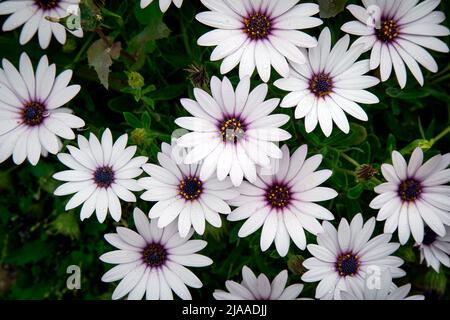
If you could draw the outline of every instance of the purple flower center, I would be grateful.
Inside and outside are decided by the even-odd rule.
[[[270,32],[272,26],[271,21],[269,17],[262,13],[257,12],[252,14],[248,17],[244,18],[243,22],[244,24],[244,32],[253,40],[255,40],[267,38]]]
[[[400,197],[403,201],[414,201],[418,198],[422,191],[422,188],[420,184],[417,180],[410,178],[405,180],[400,184],[400,185],[398,189],[398,193]]]
[[[331,93],[333,86],[332,80],[330,76],[329,75],[324,73],[320,73],[320,74],[315,75],[310,79],[309,86],[309,90],[318,97],[323,97],[328,95]]]
[[[201,180],[196,177],[187,176],[178,185],[179,193],[184,199],[189,200],[194,200],[198,198],[201,194],[203,189],[202,188],[202,184]]]
[[[272,185],[274,186],[269,187],[266,192],[266,199],[267,201],[272,207],[277,208],[283,208],[289,204],[290,202],[291,196],[288,187],[284,185]]]
[[[42,9],[47,10],[52,9],[58,6],[58,4],[60,0],[35,0],[35,4],[36,4]]]
[[[94,173],[94,180],[98,187],[103,188],[108,188],[114,182],[115,178],[114,172],[112,168],[109,166],[104,166],[96,169]]]
[[[40,125],[44,121],[45,115],[46,110],[45,105],[39,102],[33,102],[35,101],[27,103],[23,108],[22,111],[22,119],[25,124],[29,126],[35,126]]]
[[[239,117],[232,116],[234,117],[228,117],[226,118],[220,123],[219,128],[220,132],[222,136],[223,142],[228,142],[237,143],[238,140],[244,136],[245,128],[243,121],[241,121]]]
[[[167,257],[167,252],[166,250],[161,244],[157,243],[150,243],[144,250],[142,254],[143,254],[143,259],[145,263],[147,263],[148,266],[153,267],[158,267],[162,266],[165,262]]]
[[[376,34],[378,39],[383,42],[388,43],[394,40],[398,35],[399,29],[396,21],[395,20],[386,18],[387,19],[382,19],[380,29],[377,30]]]
[[[430,245],[434,243],[436,241],[437,235],[430,227],[426,226],[424,232],[424,237],[422,243],[424,245]]]
[[[352,276],[356,274],[359,269],[360,264],[359,257],[356,255],[349,253],[345,253],[347,254],[341,254],[338,258],[336,264],[336,268],[340,275],[343,276]]]

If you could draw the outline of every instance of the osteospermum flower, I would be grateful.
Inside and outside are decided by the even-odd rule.
[[[183,0],[159,0],[159,5],[160,9],[162,12],[166,12],[170,6],[172,2],[173,2],[176,7],[179,8],[182,6]],[[147,7],[149,5],[154,1],[152,0],[140,0],[140,7],[143,8]]]
[[[281,107],[289,108],[296,106],[295,115],[297,119],[305,117],[305,128],[308,133],[314,130],[318,123],[326,136],[330,136],[334,122],[343,132],[348,133],[350,128],[345,112],[361,121],[368,121],[367,114],[357,103],[371,104],[380,102],[376,96],[365,90],[380,82],[377,78],[365,75],[369,70],[369,60],[356,61],[362,52],[362,46],[355,46],[348,49],[349,43],[349,36],[347,35],[340,39],[332,49],[331,46],[331,35],[328,28],[324,28],[320,35],[318,46],[309,50],[306,64],[291,63],[292,71],[288,78],[280,79],[274,82],[275,87],[291,92],[281,101]]]
[[[210,11],[197,14],[196,19],[200,22],[216,29],[207,33],[197,40],[200,46],[216,46],[211,55],[211,61],[223,60],[220,70],[222,74],[227,73],[240,63],[239,72],[240,77],[251,76],[255,68],[264,82],[269,80],[272,66],[282,77],[287,77],[289,73],[288,61],[300,63],[305,63],[306,58],[300,48],[311,48],[317,45],[316,39],[298,29],[312,28],[322,24],[321,20],[312,16],[319,12],[319,5],[310,3],[298,4],[298,0],[253,1],[249,0],[239,1],[210,1],[202,0],[202,2]]]
[[[119,198],[127,202],[136,202],[136,197],[131,191],[138,191],[143,190],[134,179],[142,173],[141,167],[149,158],[141,156],[133,158],[137,150],[136,146],[126,147],[128,139],[127,134],[122,135],[113,143],[111,131],[107,128],[103,134],[100,142],[94,134],[90,134],[89,140],[78,134],[78,148],[71,146],[66,146],[71,154],[63,153],[58,154],[58,160],[71,169],[54,174],[53,178],[62,181],[68,181],[55,190],[54,195],[61,196],[74,194],[66,205],[65,210],[70,210],[83,204],[80,215],[81,220],[88,218],[95,212],[99,222],[104,222],[108,212],[115,221],[120,221],[122,211]]]
[[[423,164],[423,151],[418,147],[413,151],[408,165],[400,153],[395,150],[392,154],[393,165],[387,164],[382,164],[381,169],[383,176],[388,181],[377,186],[374,190],[379,195],[371,201],[370,207],[374,209],[380,209],[376,220],[385,221],[384,232],[391,233],[398,229],[398,235],[401,244],[406,244],[411,234],[417,243],[422,243],[424,236],[424,226],[427,225],[442,238],[446,235],[445,225],[450,225],[450,200],[449,187],[444,185],[450,181],[450,169],[447,169],[450,163],[450,153],[443,155],[436,155]]]
[[[260,173],[253,184],[244,181],[238,189],[241,195],[229,202],[230,204],[238,207],[228,216],[228,220],[234,221],[247,219],[238,232],[239,237],[245,237],[262,227],[260,246],[263,251],[267,250],[274,240],[277,251],[281,256],[285,256],[289,249],[291,239],[299,249],[305,249],[306,243],[304,228],[315,235],[323,230],[317,219],[330,220],[334,218],[330,211],[314,202],[328,200],[337,196],[337,192],[332,189],[318,186],[331,176],[332,172],[328,170],[322,170],[316,171],[322,160],[322,155],[316,155],[306,160],[307,146],[303,145],[290,157],[288,148],[285,144],[282,148],[283,156],[276,166],[279,170],[269,173]]]
[[[158,201],[149,211],[149,218],[158,218],[158,227],[165,227],[173,221],[178,218],[178,229],[181,237],[186,237],[192,226],[198,234],[203,234],[205,229],[205,220],[215,227],[220,227],[222,223],[219,213],[227,214],[231,212],[229,205],[224,200],[234,199],[238,194],[229,180],[219,181],[214,177],[204,180],[200,179],[199,174],[200,168],[197,164],[186,165],[182,163],[182,158],[178,158],[177,151],[181,152],[184,150],[178,150],[175,145],[171,146],[163,142],[162,151],[157,155],[160,166],[153,164],[144,164],[143,169],[150,177],[141,178],[138,183],[147,190],[140,197],[147,201]]]
[[[0,68],[0,164],[12,155],[13,163],[20,164],[27,158],[32,165],[37,165],[41,155],[54,154],[58,153],[62,146],[59,137],[66,139],[74,139],[75,135],[72,129],[83,127],[85,124],[83,120],[73,115],[70,109],[60,107],[70,101],[80,90],[80,85],[68,85],[72,76],[72,70],[67,70],[56,76],[56,64],[49,65],[46,55],[41,58],[35,72],[27,54],[23,53],[20,58],[19,71],[6,59],[1,60],[3,69]]]
[[[441,264],[450,269],[450,227],[446,226],[446,232],[445,236],[438,236],[433,230],[428,227],[425,228],[424,238],[422,242],[419,246],[420,256],[420,261],[421,263],[425,260],[427,267],[432,267],[435,271],[439,273],[440,266]]]
[[[350,5],[346,8],[359,20],[348,22],[340,28],[347,33],[361,36],[354,44],[363,43],[367,50],[371,50],[370,69],[376,69],[380,65],[381,80],[385,81],[389,78],[393,67],[400,87],[405,87],[407,79],[405,64],[419,83],[423,86],[424,80],[419,64],[432,72],[437,72],[439,66],[425,48],[444,53],[450,51],[447,45],[436,37],[450,35],[448,27],[440,25],[445,19],[445,13],[438,11],[433,11],[439,4],[441,0],[429,0],[419,3],[417,1],[392,0],[388,1],[376,0],[374,1],[363,1],[364,6]]]
[[[19,40],[21,45],[23,45],[30,41],[33,36],[38,32],[39,43],[42,49],[46,49],[49,45],[52,35],[63,45],[66,41],[66,28],[61,24],[57,22],[52,22],[66,17],[75,12],[79,13],[79,6],[80,0],[8,0],[0,3],[0,15],[12,14],[6,20],[3,25],[3,31],[11,31],[23,25]],[[69,31],[77,37],[82,37],[83,33],[81,27]]]
[[[317,234],[317,245],[310,244],[306,247],[314,257],[306,259],[302,265],[309,270],[301,276],[304,282],[315,282],[320,281],[316,289],[315,297],[321,299],[339,299],[341,290],[347,290],[352,282],[359,282],[359,285],[364,285],[366,274],[372,273],[372,268],[387,269],[391,272],[393,278],[404,276],[405,272],[399,268],[403,263],[403,259],[390,255],[399,248],[399,243],[390,243],[392,235],[385,233],[370,239],[375,228],[375,218],[371,218],[363,225],[362,214],[356,214],[349,225],[345,218],[341,219],[338,230],[326,220],[322,224],[324,232]]]
[[[229,280],[224,284],[229,292],[221,290],[215,290],[213,295],[216,300],[295,300],[300,294],[303,288],[303,284],[294,284],[286,287],[288,276],[287,270],[282,271],[270,282],[265,274],[260,274],[257,278],[250,268],[243,266],[242,273],[243,280],[240,284],[234,281]]]
[[[411,284],[408,284],[398,287],[393,283],[389,270],[380,271],[379,273],[368,276],[365,282],[349,282],[348,288],[340,293],[341,299],[344,300],[424,300],[424,295],[419,295],[407,296],[411,289]]]
[[[207,180],[216,170],[218,180],[223,181],[229,174],[233,185],[238,186],[242,181],[244,176],[251,182],[256,181],[256,165],[269,167],[271,158],[281,158],[283,152],[273,143],[289,139],[291,135],[287,132],[279,128],[289,120],[289,116],[282,114],[269,115],[277,106],[280,100],[275,98],[265,101],[268,89],[267,84],[261,84],[249,93],[250,89],[250,79],[246,77],[240,81],[235,90],[228,78],[224,77],[222,82],[215,76],[211,80],[211,88],[212,96],[198,88],[193,89],[196,101],[182,98],[181,102],[184,107],[193,117],[182,117],[175,120],[176,124],[193,132],[186,134],[177,140],[178,146],[193,147],[186,155],[183,163],[192,164],[204,159],[200,172],[200,180]]]
[[[164,228],[158,228],[155,221],[150,221],[141,210],[136,208],[133,214],[135,225],[138,232],[122,227],[117,227],[117,233],[106,234],[105,239],[118,250],[108,252],[99,257],[104,263],[118,264],[103,275],[102,282],[112,282],[122,279],[113,292],[112,299],[119,299],[127,295],[127,299],[139,300],[144,297],[148,300],[173,300],[172,291],[182,299],[187,300],[192,298],[187,286],[198,288],[202,287],[202,282],[186,267],[203,267],[212,264],[212,259],[197,253],[207,245],[207,241],[199,240],[189,240],[192,235],[192,230],[186,238],[182,238],[178,235],[176,224],[173,223]]]

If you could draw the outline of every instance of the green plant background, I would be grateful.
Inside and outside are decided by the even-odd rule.
[[[67,105],[88,124],[77,133],[85,135],[92,132],[98,135],[108,126],[116,138],[125,131],[129,134],[130,143],[138,145],[138,154],[148,156],[150,162],[155,162],[161,141],[170,142],[170,135],[175,128],[174,119],[186,114],[178,100],[183,97],[192,97],[193,83],[208,86],[208,76],[219,75],[220,62],[209,62],[211,48],[199,47],[195,41],[209,29],[195,20],[195,14],[206,9],[197,1],[185,1],[180,11],[173,6],[162,16],[157,1],[142,11],[137,1],[105,0],[82,0],[82,20],[85,36],[81,40],[68,35],[68,42],[63,47],[53,39],[48,50],[40,50],[36,37],[22,48],[18,43],[20,29],[0,33],[0,56],[17,64],[21,52],[26,51],[36,65],[42,54],[47,54],[50,61],[56,63],[58,74],[65,69],[74,69],[73,83],[81,85],[82,91]],[[17,166],[10,160],[0,164],[0,299],[109,299],[116,284],[101,283],[101,276],[109,267],[97,258],[113,248],[103,240],[103,234],[114,231],[116,225],[133,226],[132,211],[136,205],[146,212],[151,204],[140,200],[137,204],[123,204],[123,218],[118,224],[108,218],[104,224],[99,224],[94,216],[80,223],[79,208],[65,213],[64,207],[69,198],[51,195],[59,183],[50,177],[65,168],[51,155],[34,167],[27,163]],[[378,169],[383,162],[389,162],[391,150],[399,150],[408,158],[414,146],[421,145],[426,151],[426,158],[449,151],[449,74],[448,55],[432,52],[439,65],[439,73],[433,74],[424,70],[425,84],[422,88],[409,73],[407,88],[400,90],[394,77],[371,90],[380,98],[380,104],[363,106],[369,116],[368,123],[351,119],[351,132],[347,136],[335,129],[328,139],[317,129],[311,134],[305,134],[303,120],[294,120],[293,109],[278,108],[276,112],[289,114],[292,120],[284,127],[294,136],[287,143],[292,150],[305,143],[309,145],[309,154],[323,153],[325,159],[321,167],[333,169],[333,176],[325,183],[339,192],[337,199],[323,203],[335,214],[335,226],[342,217],[349,219],[361,211],[366,221],[377,213],[367,206],[374,196],[373,186],[384,179],[379,173],[369,181],[359,181],[354,174],[358,164],[369,164]],[[203,289],[190,289],[194,299],[211,299],[214,289],[223,288],[227,279],[241,280],[241,266],[248,265],[257,273],[263,272],[272,278],[280,271],[289,268],[289,283],[299,282],[303,270],[301,263],[310,253],[298,249],[292,244],[287,258],[280,258],[273,247],[263,254],[259,247],[260,231],[244,239],[238,239],[237,232],[242,223],[231,223],[223,219],[222,229],[208,228],[203,238],[209,242],[203,253],[215,261],[211,267],[193,268],[204,284]],[[424,293],[428,299],[449,299],[450,291],[447,282],[450,270],[441,268],[439,275],[420,263],[418,251],[411,239],[395,253],[404,259],[407,276],[396,281],[398,285],[412,283],[413,293]],[[324,19],[324,26],[330,27],[334,41],[345,34],[339,30],[342,23],[354,19],[346,10],[333,17]],[[66,289],[66,267],[78,264],[81,268],[81,290]],[[93,61],[107,73],[108,62],[112,62],[108,91],[100,82],[97,73],[88,63]],[[107,42],[123,49],[120,56],[113,60],[102,52]],[[313,297],[317,283],[306,284],[301,296]],[[269,96],[282,98],[285,93],[270,85]],[[238,81],[237,68],[227,75],[235,85]],[[450,4],[443,0],[440,11],[449,12]],[[321,26],[306,32],[318,36]],[[377,223],[376,233],[382,232],[383,223]],[[315,243],[315,237],[309,234],[307,243]],[[269,85],[278,77],[273,70]],[[258,83],[258,76],[253,76],[253,87]],[[7,18],[0,15],[0,24]]]

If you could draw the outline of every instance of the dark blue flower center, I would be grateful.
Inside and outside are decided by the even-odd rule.
[[[352,276],[356,274],[359,268],[360,264],[359,257],[350,253],[346,253],[339,256],[336,263],[336,268],[340,275],[343,276]]]
[[[418,198],[422,191],[422,188],[420,183],[414,179],[409,178],[409,179],[404,180],[400,185],[398,191],[399,196],[400,196],[403,201],[414,201]]]
[[[58,6],[58,4],[60,0],[35,0],[35,3],[42,9],[47,10],[52,9]]]
[[[26,104],[22,110],[22,119],[25,124],[29,126],[34,126],[39,125],[44,121],[46,109],[44,105],[42,103],[38,102],[30,102]]]
[[[437,235],[430,227],[426,226],[424,232],[424,237],[422,243],[424,245],[430,245],[434,243],[436,241]]]
[[[98,167],[94,173],[94,180],[98,187],[103,188],[108,188],[114,182],[115,178],[114,172],[111,167],[107,166],[103,166],[105,167]]]
[[[271,21],[269,17],[264,14],[258,12],[250,15],[250,16],[244,19],[244,32],[247,33],[250,38],[254,40],[266,38],[269,34],[271,29]]]
[[[167,252],[166,250],[161,244],[157,243],[154,243],[150,244],[144,249],[143,254],[143,258],[144,262],[148,264],[151,267],[158,267],[162,266],[165,262],[167,257]]]
[[[318,97],[322,97],[326,96],[331,93],[333,87],[332,80],[327,74],[322,73],[320,74],[314,75],[311,79],[309,83],[309,87],[310,91]]]
[[[187,176],[179,183],[178,190],[179,188],[179,193],[184,199],[189,200],[194,200],[198,198],[201,194],[202,192],[202,184],[201,180],[196,177]]]
[[[267,189],[266,194],[266,199],[267,201],[272,207],[277,208],[282,208],[288,205],[290,201],[291,198],[289,190],[287,186],[283,185],[273,185]]]
[[[377,30],[376,34],[378,39],[386,43],[388,43],[394,40],[398,35],[398,31],[399,31],[398,27],[397,22],[392,19],[386,18],[381,21],[380,29]]]

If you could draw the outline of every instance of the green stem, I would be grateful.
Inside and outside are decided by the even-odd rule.
[[[431,144],[433,145],[438,141],[448,134],[449,132],[450,134],[450,126],[448,127],[435,137],[430,140]]]
[[[339,155],[350,163],[354,165],[355,167],[359,167],[361,165],[358,162],[346,154],[342,152],[340,152]]]
[[[95,34],[91,33],[76,56],[71,64],[72,66],[76,64],[81,58],[87,50],[88,48],[91,44],[92,38],[93,40],[94,35]]]

